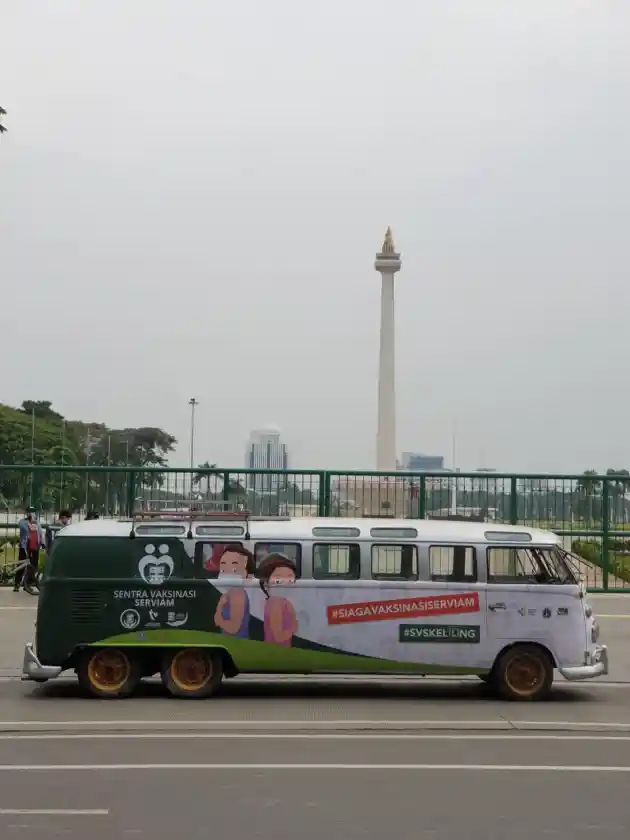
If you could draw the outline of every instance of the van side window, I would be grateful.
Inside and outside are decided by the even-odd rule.
[[[253,578],[255,573],[255,564],[254,555],[244,547],[243,543],[239,541],[221,542],[205,542],[198,541],[195,547],[195,566],[198,577],[214,579],[218,578],[222,570],[226,574]]]
[[[371,568],[372,578],[379,580],[418,580],[418,563],[417,546],[410,544],[397,545],[372,545],[371,550]]]
[[[477,567],[476,556],[474,547],[461,545],[448,546],[444,545],[433,546],[429,550],[429,559],[431,580],[443,582],[477,582]]]
[[[255,554],[256,568],[258,568],[263,559],[269,554],[282,554],[286,556],[295,563],[297,573],[296,577],[300,578],[301,570],[301,545],[298,543],[277,543],[256,543],[255,548]]]
[[[320,544],[313,545],[313,579],[337,579],[354,580],[360,578],[360,546],[356,544]]]
[[[529,584],[555,582],[562,581],[565,573],[564,567],[561,568],[562,577],[559,576],[559,571],[554,561],[553,553],[548,549],[543,549],[532,547],[497,547],[487,548],[488,578],[488,583],[517,583]]]

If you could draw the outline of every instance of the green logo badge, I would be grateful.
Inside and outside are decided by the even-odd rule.
[[[474,625],[400,624],[399,629],[399,642],[404,643],[480,643],[480,625]]]

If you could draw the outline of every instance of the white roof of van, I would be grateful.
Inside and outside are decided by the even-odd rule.
[[[371,529],[391,530],[416,529],[420,541],[485,543],[487,532],[495,532],[500,542],[499,534],[506,534],[506,541],[518,541],[517,535],[523,535],[523,542],[557,544],[561,538],[551,531],[491,522],[464,522],[460,521],[375,518],[315,518],[273,519],[249,519],[249,532],[252,539],[311,539],[313,528],[332,529],[359,528],[362,538],[370,537]],[[111,537],[128,536],[131,529],[131,520],[97,519],[69,525],[57,533],[56,539],[71,537]],[[197,518],[192,523],[193,533],[197,527],[229,525],[245,527],[245,520],[229,517],[208,517],[207,519]],[[138,519],[134,525],[148,534],[150,526],[179,525],[188,530],[189,520],[164,517],[151,521]],[[225,539],[235,538],[226,535]]]

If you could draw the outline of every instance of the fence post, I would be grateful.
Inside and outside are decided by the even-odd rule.
[[[608,590],[609,586],[609,567],[610,563],[609,540],[610,523],[609,502],[609,480],[604,478],[602,484],[602,506],[601,510],[602,524],[602,558],[603,580],[603,586],[604,590]]]
[[[419,519],[426,519],[426,478],[425,474],[420,476],[419,491],[419,498],[418,502],[419,510]]]
[[[222,493],[224,505],[224,511],[228,510],[227,504],[229,501],[229,492],[230,488],[229,486],[230,474],[228,470],[223,473],[223,488]]]
[[[127,472],[127,495],[126,514],[129,518],[133,516],[136,491],[136,473],[134,469]]]
[[[517,480],[517,476],[511,476],[510,481],[510,524],[514,525],[518,524],[518,503]]]
[[[323,517],[331,516],[330,505],[330,473],[327,471],[323,471],[319,473],[320,485],[318,499],[318,516]]]

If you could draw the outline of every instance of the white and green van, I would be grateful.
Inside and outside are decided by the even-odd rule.
[[[86,691],[101,697],[129,696],[143,677],[159,674],[171,695],[189,698],[211,696],[223,678],[242,674],[381,674],[476,675],[508,699],[543,699],[550,691],[555,669],[567,680],[585,680],[608,674],[607,648],[599,643],[599,627],[559,537],[547,531],[490,523],[416,520],[312,518],[256,518],[247,514],[154,512],[126,521],[95,520],[68,526],[57,534],[42,578],[35,642],[25,648],[23,679],[43,682],[73,668]]]

